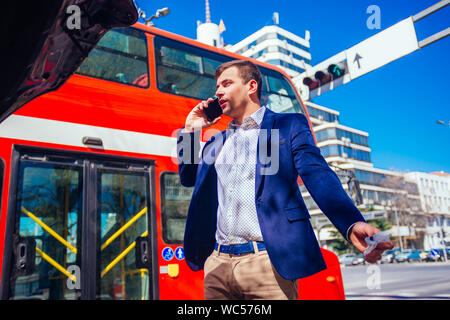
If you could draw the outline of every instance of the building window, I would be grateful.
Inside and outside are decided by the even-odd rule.
[[[281,35],[277,33],[268,33],[263,35],[254,41],[245,46],[236,52],[239,53],[243,53],[245,52],[254,46],[261,43],[266,40],[273,39],[278,39],[284,41],[285,39],[287,43],[294,46],[307,52],[310,52],[310,49],[308,47],[296,42],[296,41],[292,40]]]
[[[149,87],[148,55],[147,42],[145,33],[139,30],[131,28],[119,28],[107,32],[92,51],[76,72],[79,74],[140,87]]]
[[[352,148],[339,145],[331,145],[323,147],[320,148],[321,152],[324,157],[336,156],[340,156],[345,158],[349,158],[361,161],[370,162],[370,153],[365,151],[354,149]]]
[[[336,129],[334,128],[328,128],[323,130],[315,132],[315,135],[318,142],[320,142],[331,139],[336,139]]]
[[[282,60],[278,59],[271,59],[273,60],[268,60],[267,63],[271,63],[270,64],[282,66],[297,72],[302,73],[305,71],[304,69],[296,66],[292,64]]]
[[[277,37],[278,39],[284,41],[285,39],[287,43],[294,46],[307,52],[310,52],[310,49],[307,47],[295,41],[285,37],[277,33]]]
[[[338,115],[334,114],[318,109],[308,106],[307,107],[308,113],[310,117],[316,118],[327,122],[339,122]]]
[[[368,139],[366,136],[364,136],[354,133],[340,129],[332,128],[328,128],[323,130],[315,132],[316,137],[318,142],[324,141],[330,139],[337,139],[341,140],[343,138],[348,138],[354,144],[356,144],[364,146],[369,146]]]
[[[387,175],[374,172],[360,170],[355,168],[354,172],[356,176],[356,177],[360,182],[360,183],[372,185],[384,186],[388,177]]]

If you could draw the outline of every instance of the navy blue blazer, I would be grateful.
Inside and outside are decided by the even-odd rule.
[[[258,150],[255,180],[255,197],[257,214],[263,237],[271,263],[283,278],[291,280],[307,277],[327,268],[310,222],[310,216],[301,195],[297,182],[298,175],[319,207],[345,238],[348,229],[353,223],[365,220],[343,188],[338,177],[329,167],[316,145],[306,118],[303,114],[279,114],[266,109],[261,125],[261,132],[258,139]],[[226,130],[216,134],[209,139],[200,153],[199,133],[182,133],[180,129],[177,134],[177,152],[181,185],[188,187],[195,186],[188,211],[184,240],[185,259],[190,268],[195,271],[203,269],[205,261],[214,249],[217,220],[218,197],[217,192],[217,175],[214,165],[214,161],[227,137]],[[278,170],[273,170],[272,162],[267,161],[273,157],[269,150],[279,150],[279,163]],[[277,129],[278,139],[273,139],[272,129]]]

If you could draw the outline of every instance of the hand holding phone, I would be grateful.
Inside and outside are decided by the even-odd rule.
[[[185,123],[185,128],[182,130],[185,132],[191,132],[198,131],[213,125],[220,121],[223,112],[218,99],[214,100],[210,97],[207,101],[203,101],[193,108],[187,117]]]
[[[206,116],[207,120],[210,122],[214,121],[215,119],[223,114],[223,111],[219,103],[219,99],[217,98],[212,101],[210,101],[208,102],[208,106],[207,108],[203,108],[203,111]]]

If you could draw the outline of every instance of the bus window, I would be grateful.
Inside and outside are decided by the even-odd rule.
[[[291,86],[287,80],[283,78],[281,74],[278,74],[274,72],[270,72],[270,74],[268,74],[262,70],[263,76],[263,86],[262,91],[261,104],[266,106],[273,111],[279,113],[302,113],[302,109],[298,100]]]
[[[174,172],[166,172],[161,175],[161,179],[162,227],[162,231],[164,241],[169,244],[180,244],[183,242],[186,220],[189,205],[193,191],[193,187],[188,188],[181,185],[178,173]]]
[[[158,89],[164,92],[203,100],[207,98],[215,95],[216,88],[215,71],[218,66],[227,61],[233,60],[233,58],[190,46],[176,41],[160,37],[155,37],[155,57],[157,69],[157,77]],[[261,104],[278,113],[299,113],[303,112],[301,105],[294,92],[294,90],[281,73],[258,65],[263,77]]]
[[[157,75],[158,89],[164,92],[194,98],[202,100],[215,95],[216,87],[216,80],[214,79],[215,69],[222,63],[231,59],[225,56],[218,55],[174,41],[156,36],[155,41],[155,50],[157,69]]]
[[[148,54],[147,43],[145,33],[139,30],[131,28],[119,28],[107,32],[91,52],[86,60],[81,64],[76,73],[102,79],[142,87],[149,87]]]
[[[15,273],[16,269],[14,264],[10,285],[11,299],[77,299],[75,287],[68,287],[67,282],[69,275],[66,270],[71,265],[80,266],[82,200],[82,167],[75,164],[61,164],[41,163],[28,160],[21,160],[20,164],[17,194],[16,223],[15,239],[27,239],[35,245],[34,273],[24,275]]]

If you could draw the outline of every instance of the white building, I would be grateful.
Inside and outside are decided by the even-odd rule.
[[[227,50],[268,63],[276,65],[286,72],[289,76],[293,77],[298,75],[305,71],[311,65],[310,42],[310,33],[306,30],[304,39],[276,25],[270,26],[266,26],[234,45],[225,47]]]
[[[419,232],[411,226],[403,225],[396,225],[392,203],[396,197],[402,196],[409,201],[407,211],[417,216],[422,214],[419,193],[417,186],[413,181],[402,181],[402,188],[400,189],[389,185],[389,179],[396,179],[404,180],[401,173],[389,170],[375,168],[371,160],[371,149],[369,145],[369,133],[341,124],[339,119],[340,113],[335,110],[307,101],[305,105],[311,120],[318,147],[326,160],[335,171],[344,170],[353,172],[359,184],[364,204],[358,206],[363,210],[363,214],[367,220],[382,218],[387,218],[394,224],[390,234],[394,237],[401,236],[412,241],[421,242],[413,245],[420,248],[422,240],[425,228]],[[302,195],[312,216],[313,223],[319,232],[318,236],[319,240],[332,240],[334,237],[328,220],[317,206],[306,189],[301,187]],[[344,183],[343,188],[348,191],[348,186]]]
[[[224,45],[223,40],[222,33],[225,29],[224,25],[222,20],[219,25],[216,24],[211,21],[211,15],[210,11],[209,0],[205,0],[205,16],[206,14],[205,22],[197,21],[197,41],[213,46],[222,48]]]
[[[413,182],[418,185],[419,194],[423,211],[427,217],[426,235],[424,241],[424,249],[428,250],[434,248],[443,248],[444,242],[448,247],[450,244],[450,174],[442,172],[434,172],[430,173],[418,172],[405,173],[405,180]]]

